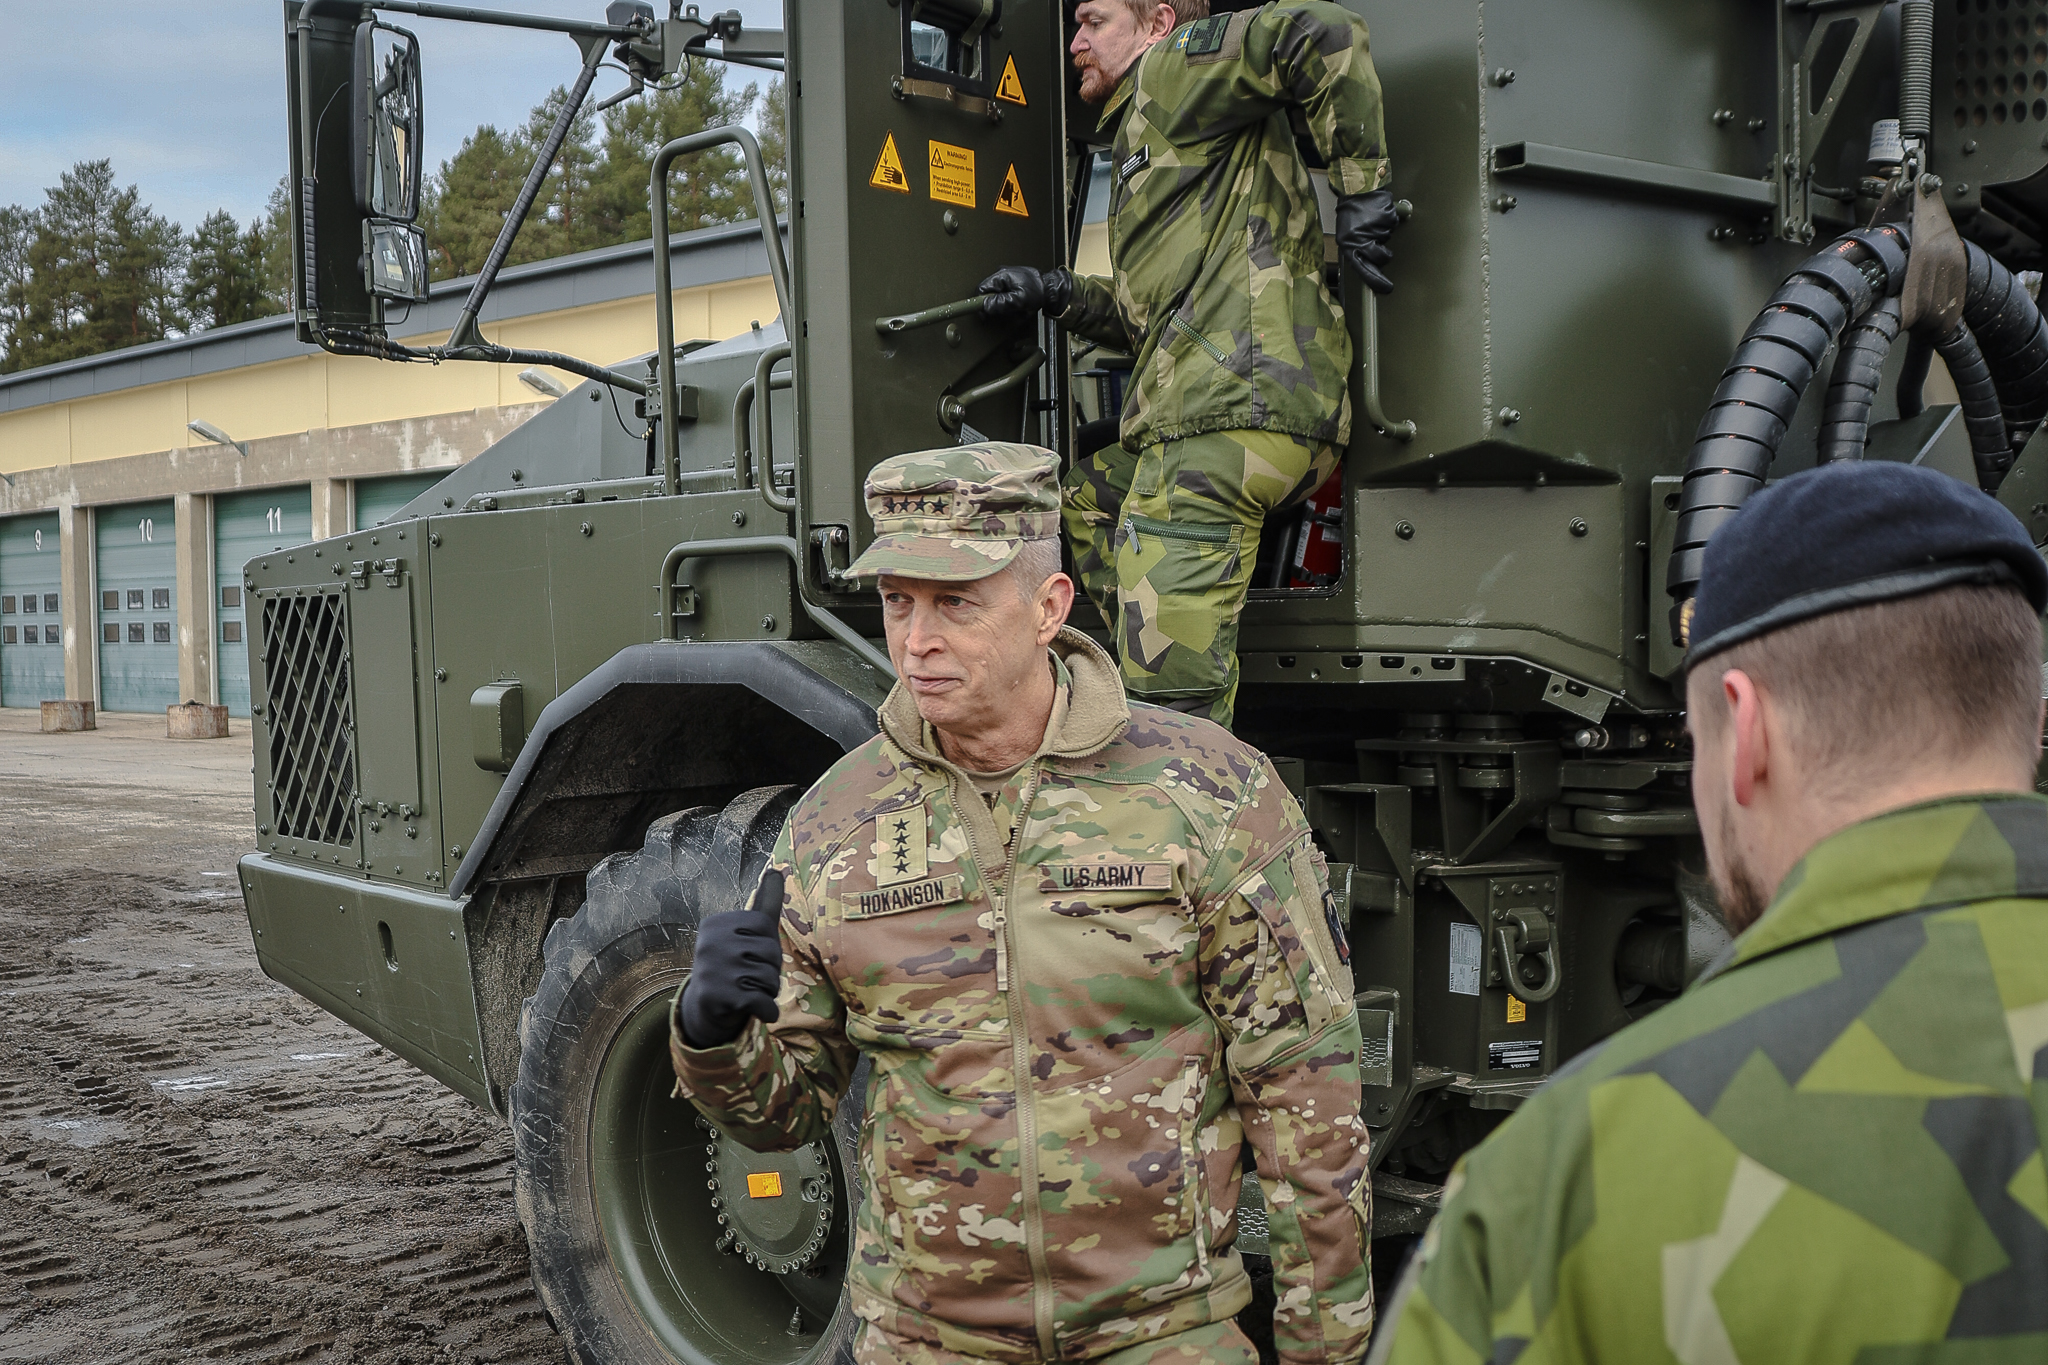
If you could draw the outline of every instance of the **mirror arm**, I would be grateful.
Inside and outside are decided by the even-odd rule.
[[[589,91],[606,50],[603,40],[586,41],[584,64],[491,249],[445,346],[451,352],[474,346],[490,346],[477,329],[477,317],[516,236],[532,206]],[[413,6],[415,10],[450,8],[437,6]]]
[[[615,25],[495,11],[468,6],[428,3],[423,0],[369,0],[368,8],[412,14],[421,17],[515,27],[568,34],[579,39],[597,39],[605,41],[644,39],[647,35],[639,25]],[[354,7],[364,8],[363,0],[351,0]]]

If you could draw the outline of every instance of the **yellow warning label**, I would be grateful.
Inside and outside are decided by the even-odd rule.
[[[910,187],[892,132],[886,135],[885,142],[870,178],[870,185],[910,194]]]
[[[930,199],[972,208],[976,206],[975,173],[975,155],[972,149],[931,141],[929,147]]]
[[[996,89],[995,98],[1024,106],[1027,102],[1014,60],[1014,55],[1006,60],[1005,67]]]
[[[750,1173],[747,1177],[748,1194],[750,1198],[778,1197],[783,1193],[780,1174],[775,1171],[765,1173]]]
[[[1510,995],[1506,1004],[1506,1023],[1525,1023],[1527,1016],[1527,1007],[1520,999]]]
[[[1013,163],[1009,168],[995,204],[996,212],[1025,218],[1029,215],[1017,173]]]

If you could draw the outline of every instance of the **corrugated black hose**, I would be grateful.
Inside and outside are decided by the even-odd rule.
[[[1818,443],[1820,462],[1862,459],[1867,445],[1870,415],[1883,375],[1884,364],[1902,326],[1899,299],[1887,296],[1861,316],[1849,329],[1842,342],[1829,385]]]
[[[1896,297],[1904,283],[1909,238],[1902,224],[1849,233],[1806,262],[1781,285],[1742,339],[1703,418],[1688,459],[1668,576],[1674,642],[1682,639],[1681,614],[1696,590],[1707,539],[1762,485],[1790,420],[1829,345],[1843,343],[1831,381],[1820,446],[1821,460],[1861,458],[1881,367],[1899,329]],[[1899,388],[1899,413],[1906,418],[1925,410],[1922,390],[1931,353],[1940,352],[1958,390],[1981,488],[1995,494],[2019,450],[2048,416],[2048,325],[2034,299],[2012,273],[1975,244],[1965,243],[1968,273],[1963,319],[1946,335],[1930,340],[1918,330],[1911,337]]]
[[[1995,493],[2013,462],[2014,453],[1999,395],[1979,344],[1966,323],[1959,321],[1953,329],[1934,343],[1955,383],[1967,428],[1980,487],[1988,493]]]
[[[1673,639],[1680,639],[1680,611],[1694,594],[1707,541],[1764,481],[1782,437],[1820,360],[1853,318],[1860,318],[1877,299],[1896,296],[1904,280],[1908,251],[1905,233],[1886,225],[1849,234],[1809,259],[1778,288],[1738,345],[1698,429],[1685,474],[1666,587],[1673,598]]]

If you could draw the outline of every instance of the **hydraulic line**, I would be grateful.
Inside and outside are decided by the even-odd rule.
[[[1842,342],[1829,385],[1819,440],[1819,459],[1822,463],[1863,458],[1868,436],[1870,414],[1882,377],[1887,356],[1901,329],[1901,313],[1898,299],[1888,297],[1879,302],[1853,324]]]
[[[2015,458],[1997,391],[1978,342],[1966,324],[1959,322],[1953,330],[1936,340],[1935,345],[1955,383],[1969,435],[1980,488],[1994,494]]]
[[[1934,348],[1932,339],[1924,333],[1909,333],[1908,346],[1898,382],[1897,405],[1899,418],[1905,419],[1917,416],[1925,410],[1924,385],[1930,371]]]
[[[1740,343],[1701,422],[1687,465],[1667,577],[1674,641],[1681,640],[1687,607],[1698,585],[1706,542],[1762,483],[1816,367],[1830,345],[1842,343],[1830,385],[1819,451],[1822,461],[1861,458],[1880,371],[1900,328],[1899,294],[1905,280],[1910,234],[1896,223],[1850,233],[1799,267],[1776,291]],[[2009,270],[1976,245],[1965,243],[1968,273],[1962,317],[1941,337],[1913,333],[1900,382],[1899,409],[1904,418],[1924,411],[1922,390],[1931,354],[1940,353],[1956,386],[1980,487],[1994,496],[2021,449],[2048,416],[2048,324],[2030,293]]]
[[[1893,225],[1850,233],[1809,259],[1780,285],[1739,344],[1700,423],[1685,473],[1666,587],[1674,599],[1674,639],[1681,631],[1678,613],[1694,594],[1707,541],[1763,483],[1778,447],[1820,360],[1853,318],[1861,318],[1878,299],[1896,296],[1904,280],[1908,253],[1906,235]]]

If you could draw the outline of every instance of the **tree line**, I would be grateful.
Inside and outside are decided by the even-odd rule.
[[[276,314],[294,306],[288,184],[280,178],[263,213],[244,226],[225,208],[209,215],[188,233],[142,201],[136,186],[120,187],[110,159],[81,161],[49,188],[41,206],[0,205],[0,373],[9,373]],[[648,185],[654,156],[665,142],[710,127],[741,122],[753,111],[779,212],[787,208],[786,110],[781,79],[730,90],[722,64],[693,61],[673,86],[576,120],[506,263],[517,264],[645,239],[651,235]],[[568,93],[559,86],[515,129],[479,126],[425,183],[420,216],[433,280],[462,276],[479,270]],[[742,161],[722,147],[678,161],[669,187],[672,232],[752,218],[753,201]]]

